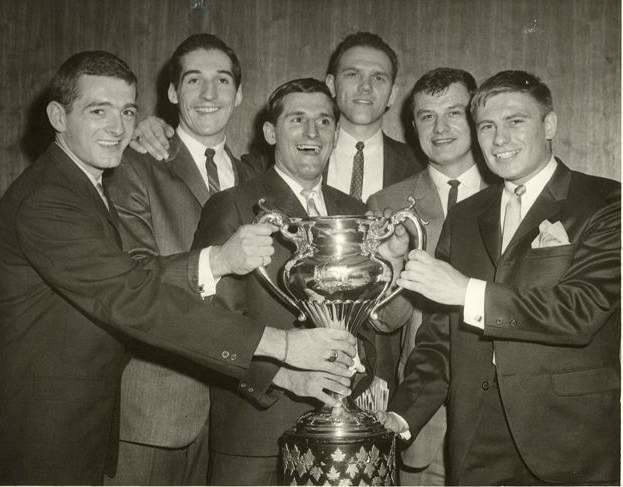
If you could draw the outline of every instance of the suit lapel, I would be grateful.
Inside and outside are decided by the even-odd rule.
[[[305,209],[287,184],[277,173],[273,167],[267,171],[263,180],[263,196],[266,200],[269,207],[281,210],[287,215],[291,217],[303,218],[307,216]]]
[[[394,176],[395,168],[398,163],[400,159],[396,155],[391,144],[392,143],[388,141],[388,137],[383,133],[382,141],[383,145],[383,188],[390,186],[392,181],[395,179]]]
[[[526,240],[532,241],[538,234],[538,227],[541,222],[546,219],[553,220],[562,209],[566,200],[570,179],[570,172],[566,166],[559,161],[559,165],[554,174],[521,222],[515,234],[509,243],[504,255],[510,255],[517,249],[526,247]]]
[[[238,186],[240,183],[240,161],[234,157],[229,147],[225,144],[224,149],[230,160],[232,167],[234,178],[234,186]]]
[[[492,194],[489,204],[478,218],[479,229],[484,245],[493,264],[496,265],[500,254],[501,242],[500,213],[500,200],[503,188],[502,183],[495,188]]]
[[[170,156],[167,161],[172,172],[185,183],[202,207],[210,196],[209,191],[189,151],[179,138],[176,133],[171,140],[171,147]]]

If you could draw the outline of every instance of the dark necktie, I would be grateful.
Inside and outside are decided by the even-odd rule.
[[[350,190],[350,195],[360,200],[362,199],[363,172],[364,168],[364,156],[363,152],[364,144],[361,140],[356,143],[356,152],[353,159],[353,165]]]
[[[216,193],[220,191],[220,185],[217,168],[214,160],[215,150],[209,148],[205,150],[206,160],[205,165],[208,178],[208,185],[210,194]]]
[[[458,193],[458,187],[460,184],[459,180],[452,179],[447,181],[448,185],[450,185],[450,190],[448,195],[447,208],[448,213],[452,207],[457,203]]]
[[[509,243],[520,224],[521,220],[521,196],[525,193],[526,189],[524,185],[520,185],[515,188],[513,193],[510,193],[510,198],[506,206],[503,224],[502,239],[502,252],[504,252]]]

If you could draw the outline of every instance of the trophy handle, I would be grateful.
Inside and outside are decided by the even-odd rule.
[[[269,223],[279,227],[281,234],[287,239],[295,243],[297,247],[297,252],[303,245],[306,240],[304,231],[299,224],[296,232],[290,232],[289,228],[294,222],[284,213],[278,210],[271,209],[266,206],[266,200],[263,198],[258,201],[258,205],[263,211],[254,219],[254,223]],[[260,278],[275,294],[299,313],[297,319],[300,321],[305,321],[305,315],[300,309],[294,300],[274,283],[268,274],[264,264],[255,269]]]
[[[415,199],[410,195],[408,199],[410,205],[405,208],[397,211],[390,216],[387,226],[387,231],[383,234],[377,237],[379,240],[383,240],[393,235],[396,225],[406,220],[410,220],[414,225],[416,232],[414,249],[423,250],[426,248],[426,232],[424,228],[429,222],[419,216],[415,207]],[[370,316],[374,320],[378,319],[378,309],[399,294],[404,288],[398,286],[378,302],[371,311]]]

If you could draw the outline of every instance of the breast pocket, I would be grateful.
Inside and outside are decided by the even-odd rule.
[[[529,286],[535,282],[540,286],[556,285],[562,276],[570,267],[574,253],[573,245],[563,245],[565,246],[550,247],[535,249],[530,249],[518,263],[513,279],[516,283]]]

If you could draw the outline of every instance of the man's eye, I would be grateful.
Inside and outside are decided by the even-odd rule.
[[[423,114],[425,115],[421,115],[419,118],[420,121],[425,122],[431,121],[433,118],[434,117],[430,114]]]
[[[136,110],[134,109],[127,109],[122,112],[123,116],[127,117],[128,118],[135,118],[136,116]]]
[[[523,123],[524,121],[524,119],[511,119],[510,121],[511,125],[519,125]]]
[[[494,125],[486,123],[488,124],[482,124],[478,126],[478,130],[481,132],[483,132],[491,130],[494,127],[492,126]]]
[[[189,77],[191,78],[187,78],[186,83],[186,84],[193,85],[198,83],[199,82],[199,78],[193,77]]]
[[[291,122],[298,124],[302,122],[303,120],[303,118],[299,116],[295,116],[291,118]]]
[[[383,82],[387,81],[388,78],[385,75],[379,74],[373,76],[373,80],[379,82]]]
[[[452,118],[457,118],[462,116],[463,114],[464,113],[458,110],[454,110],[449,112],[449,116]]]
[[[104,115],[105,112],[104,109],[100,108],[95,108],[91,110],[91,113],[97,116],[101,116]]]
[[[329,118],[330,117],[326,117],[324,118],[323,118],[318,121],[319,125],[326,127],[328,126],[332,126],[333,124],[333,119]]]
[[[225,77],[218,79],[219,84],[228,85],[232,82],[231,81],[229,78]]]

